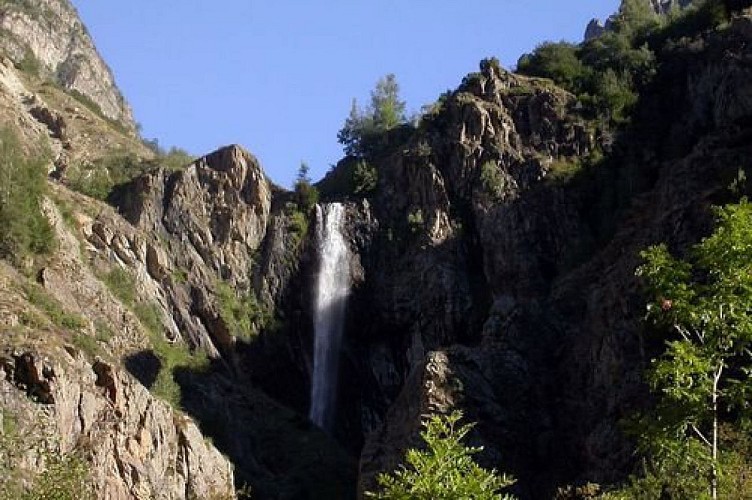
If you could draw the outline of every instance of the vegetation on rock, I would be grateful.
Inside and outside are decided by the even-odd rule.
[[[55,243],[53,231],[41,210],[42,200],[46,192],[46,162],[40,158],[25,158],[15,133],[9,129],[1,129],[0,134],[0,256],[19,263],[30,255],[48,252],[53,248]]]
[[[350,113],[338,135],[338,140],[343,146],[346,154],[351,156],[366,157],[377,153],[390,144],[388,132],[406,123],[405,102],[400,99],[399,92],[399,85],[394,74],[388,74],[377,82],[375,88],[371,93],[371,103],[365,110],[359,107],[356,100],[353,100]]]
[[[641,451],[647,456],[645,477],[634,480],[633,491],[656,498],[667,492],[673,498],[730,498],[742,488],[748,493],[752,492],[752,482],[748,477],[752,466],[747,455],[739,455],[739,444],[733,436],[743,436],[750,431],[752,403],[752,309],[752,204],[743,199],[741,203],[717,209],[717,227],[713,234],[694,247],[684,259],[673,258],[665,245],[653,246],[641,254],[646,261],[637,271],[643,277],[649,294],[648,319],[667,336],[665,353],[654,360],[648,374],[648,383],[658,399],[655,408],[635,421]],[[739,477],[747,477],[740,485]]]
[[[405,456],[405,464],[391,474],[382,474],[378,477],[379,491],[366,493],[368,497],[385,500],[450,500],[461,499],[484,500],[512,500],[512,496],[501,494],[500,490],[512,484],[513,479],[505,475],[500,475],[494,470],[483,469],[473,459],[473,455],[482,450],[477,447],[468,447],[461,442],[473,428],[471,424],[461,425],[462,412],[456,411],[448,415],[433,415],[424,420],[421,435],[425,443],[426,449],[409,449]]]

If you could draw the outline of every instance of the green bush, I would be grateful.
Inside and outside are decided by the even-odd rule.
[[[512,484],[514,480],[504,475],[500,475],[494,470],[486,470],[477,465],[472,457],[482,448],[468,447],[460,443],[472,429],[472,425],[458,425],[462,415],[459,411],[446,416],[432,416],[423,422],[424,429],[421,434],[426,446],[426,450],[414,449],[408,450],[405,457],[406,464],[391,474],[382,474],[378,477],[379,491],[366,493],[366,497],[387,500],[451,500],[462,499],[485,500],[511,500],[512,496],[500,494],[500,490]]]
[[[142,160],[132,155],[114,154],[97,160],[90,164],[77,165],[67,174],[66,181],[70,188],[91,197],[104,201],[108,199],[116,186],[126,183],[141,175],[155,168],[156,164],[152,162]]]
[[[353,172],[353,192],[356,194],[365,196],[375,191],[378,180],[378,173],[375,167],[370,164],[365,160],[360,160],[356,162]]]
[[[68,454],[61,456],[50,454],[44,471],[34,479],[31,489],[20,496],[21,500],[95,500],[91,486],[89,464],[82,458],[75,454]]]
[[[503,195],[505,182],[504,177],[497,163],[493,161],[488,161],[481,164],[480,175],[481,184],[485,192],[491,196],[493,200],[499,200]]]
[[[196,160],[196,158],[185,150],[174,146],[167,152],[161,155],[157,158],[157,162],[166,169],[171,171],[180,170],[184,168]]]
[[[424,226],[424,220],[422,210],[418,208],[408,213],[407,220],[408,227],[411,233],[416,234],[422,230]]]
[[[77,453],[60,454],[50,451],[39,450],[40,443],[27,435],[20,435],[17,417],[9,412],[0,410],[0,420],[2,424],[0,431],[0,499],[5,500],[17,499],[22,500],[94,500],[91,485],[89,464]],[[41,451],[44,461],[44,470],[30,478],[24,476],[17,466],[23,459],[25,453],[32,450]]]
[[[129,272],[121,268],[115,268],[101,278],[110,290],[121,302],[132,310],[147,333],[152,350],[160,361],[160,370],[154,383],[149,389],[152,393],[171,404],[175,409],[180,408],[181,390],[174,378],[174,370],[179,367],[186,367],[197,370],[204,369],[209,362],[205,352],[201,351],[192,352],[183,342],[170,342],[165,338],[161,312],[156,304],[152,302],[138,300],[135,280]],[[101,328],[97,326],[97,341],[101,337],[108,340],[112,334],[112,330]]]
[[[55,247],[54,231],[40,209],[42,200],[47,191],[46,176],[46,163],[42,158],[28,159],[24,157],[17,137],[11,129],[1,129],[0,134],[0,257],[19,263],[26,257],[33,254],[47,253]]]
[[[217,297],[220,315],[230,331],[231,334],[242,339],[249,340],[257,334],[259,325],[262,325],[267,319],[265,312],[258,302],[253,292],[238,295],[227,282],[218,282],[216,288]]]
[[[537,47],[532,54],[524,54],[517,63],[517,71],[525,75],[549,78],[559,85],[576,93],[580,92],[583,84],[589,75],[588,70],[578,57],[578,46],[564,41],[560,42],[544,42]]]
[[[38,77],[40,76],[42,70],[42,66],[39,60],[31,50],[27,49],[24,54],[23,59],[16,64],[16,68],[28,74]]]

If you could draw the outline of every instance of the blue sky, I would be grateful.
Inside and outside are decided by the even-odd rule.
[[[505,67],[513,66],[520,55],[545,40],[580,41],[588,20],[594,17],[605,18],[617,9],[619,0],[214,0],[130,0],[126,3],[98,0],[72,0],[133,109],[145,137],[158,139],[162,146],[180,146],[197,155],[205,154],[225,144],[240,143],[256,155],[273,181],[290,187],[301,161],[307,162],[316,181],[343,155],[335,137],[350,109],[352,97],[365,104],[376,81],[386,73],[395,73],[409,111],[417,111],[447,89],[455,88],[466,74],[476,70],[482,57],[497,56]]]

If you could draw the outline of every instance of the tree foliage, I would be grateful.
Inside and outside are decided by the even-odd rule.
[[[522,55],[517,64],[517,71],[523,74],[534,76],[549,78],[569,89],[577,89],[586,78],[588,69],[582,62],[578,56],[578,46],[568,42],[545,42],[539,45],[533,53]]]
[[[673,498],[716,498],[718,488],[723,488],[724,467],[729,455],[721,446],[720,426],[726,424],[736,429],[749,426],[752,404],[752,247],[752,205],[745,199],[738,204],[716,209],[717,225],[715,232],[693,248],[685,260],[672,257],[665,245],[655,245],[642,253],[645,262],[637,271],[645,282],[650,299],[647,309],[649,321],[668,334],[665,352],[653,362],[648,374],[649,385],[658,398],[655,409],[636,420],[636,429],[640,437],[640,448],[649,459],[647,478],[664,490],[680,489]],[[700,480],[689,481],[696,475]]]
[[[40,158],[25,158],[17,137],[10,129],[1,129],[0,134],[0,256],[18,262],[28,255],[49,252],[54,246],[54,235],[51,227],[41,210],[41,204],[47,188],[45,161]]]
[[[472,457],[480,448],[464,446],[461,442],[472,429],[472,425],[459,425],[462,413],[454,412],[445,416],[432,416],[423,422],[424,428],[421,435],[426,445],[426,450],[409,449],[405,458],[407,466],[402,466],[392,474],[381,474],[378,478],[380,491],[367,493],[366,497],[387,500],[512,500],[510,496],[499,493],[501,489],[512,484],[513,480],[505,475],[498,475],[495,470],[486,470],[477,465]]]
[[[405,104],[399,97],[399,85],[394,74],[388,74],[379,80],[371,94],[370,105],[364,110],[359,107],[357,101],[353,99],[350,113],[338,135],[338,140],[343,146],[346,154],[352,156],[366,156],[383,146],[384,142],[388,142],[388,132],[406,123]]]
[[[316,187],[312,185],[309,175],[310,168],[305,162],[301,162],[294,187],[296,198],[296,202],[298,206],[303,212],[307,213],[318,203],[319,197],[319,193]]]

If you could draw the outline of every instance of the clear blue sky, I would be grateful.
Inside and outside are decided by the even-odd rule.
[[[505,67],[513,66],[520,55],[544,40],[580,41],[589,18],[605,18],[617,9],[617,0],[180,0],[72,0],[133,109],[145,137],[158,139],[162,146],[178,145],[199,156],[227,144],[240,143],[256,155],[273,181],[290,187],[302,159],[310,165],[312,178],[319,179],[343,154],[335,137],[350,109],[352,97],[365,104],[378,77],[395,72],[410,112],[435,100],[442,91],[455,88],[466,74],[476,70],[482,57],[497,56]]]

